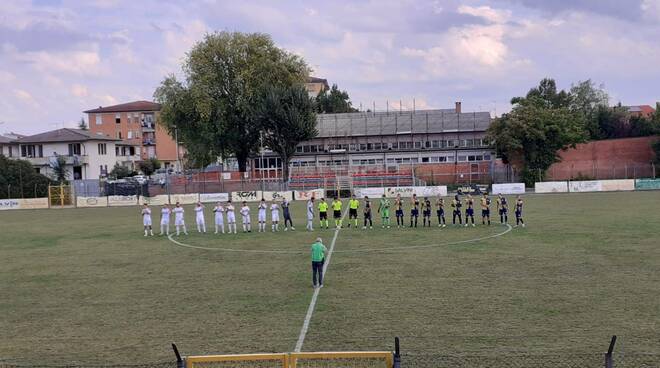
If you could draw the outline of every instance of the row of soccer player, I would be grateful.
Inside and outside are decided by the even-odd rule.
[[[432,214],[434,210],[437,217],[437,226],[446,228],[445,207],[445,198],[439,197],[433,204],[429,197],[424,197],[422,201],[414,193],[409,202],[410,210],[409,214],[410,226],[416,228],[421,213],[423,227],[432,226]],[[449,204],[452,209],[452,224],[457,225],[476,226],[474,216],[475,200],[469,193],[464,200],[458,193]],[[371,200],[366,196],[363,201],[363,205],[354,195],[348,200],[349,212],[348,228],[353,224],[356,229],[359,225],[358,214],[359,210],[362,206],[363,217],[363,229],[373,228]],[[336,196],[329,205],[322,197],[318,205],[319,217],[321,227],[329,228],[328,209],[332,208],[336,228],[343,227],[342,210],[343,203]],[[381,227],[386,228],[391,228],[390,210],[393,203],[384,195],[380,198],[377,210],[381,218]],[[407,202],[397,195],[393,204],[397,228],[406,227],[404,211]],[[487,225],[491,224],[490,216],[491,200],[487,193],[484,193],[480,199],[482,224]],[[507,198],[499,194],[496,201],[498,211],[500,218],[500,223],[507,224],[509,208]],[[518,195],[515,205],[516,226],[520,225],[525,226],[523,218],[523,199]],[[314,197],[307,204],[308,230],[312,230]],[[465,208],[463,217],[463,206]]]
[[[427,196],[421,202],[415,194],[410,200],[410,227],[417,227],[421,211],[422,226],[432,226],[431,213],[435,209],[439,227],[446,227],[444,198],[437,198],[434,205]],[[258,218],[259,232],[266,232],[266,214],[269,209],[271,213],[271,232],[279,231],[280,209],[283,211],[284,231],[295,230],[289,208],[290,202],[284,198],[281,205],[274,201],[269,206],[263,198],[258,206]],[[450,204],[452,211],[452,221],[453,225],[475,226],[474,212],[475,200],[469,193],[463,201],[457,194]],[[220,202],[213,208],[215,228],[215,233],[225,233],[225,216],[227,219],[228,233],[237,233],[235,208],[230,200],[224,205]],[[373,228],[371,200],[365,196],[363,204],[353,195],[348,202],[349,210],[348,228],[351,228],[351,220],[358,229],[358,210],[363,207],[363,229]],[[184,209],[178,202],[173,209],[165,204],[161,210],[160,235],[169,235],[170,214],[175,214],[176,235],[180,235],[181,230],[188,235],[184,218]],[[343,224],[342,213],[343,202],[335,197],[330,204],[322,197],[318,204],[320,227],[329,229],[328,210],[332,208],[336,228],[341,228]],[[390,215],[391,201],[383,195],[379,202],[377,210],[381,218],[381,226],[386,229],[391,227]],[[394,200],[394,206],[397,228],[405,227],[404,213],[405,201],[398,195]],[[496,201],[501,224],[508,224],[508,203],[506,197],[499,194]],[[487,194],[483,194],[481,201],[481,210],[482,224],[491,225],[490,214],[491,200]],[[195,207],[197,231],[205,234],[206,228],[204,212],[205,206],[199,201]],[[240,210],[243,232],[252,232],[251,223],[250,208],[244,201]],[[142,213],[145,237],[149,234],[153,235],[151,213],[149,206],[145,203]],[[307,203],[307,231],[313,231],[315,198],[311,198]],[[515,205],[516,226],[520,225],[525,226],[522,214],[523,210],[523,199],[518,195]],[[463,223],[462,206],[465,206],[465,223]]]
[[[293,225],[289,208],[290,204],[289,200],[284,199],[280,205],[274,200],[269,206],[263,198],[258,206],[258,218],[259,232],[266,232],[266,213],[269,209],[271,213],[271,232],[279,231],[280,213],[280,209],[282,209],[284,222],[284,231],[295,230]],[[170,219],[172,212],[174,215],[174,222],[177,236],[182,232],[186,235],[188,234],[184,217],[185,210],[178,201],[172,209],[169,205],[163,205],[161,210],[160,235],[169,235],[170,223]],[[237,233],[235,208],[230,199],[224,206],[220,201],[213,209],[215,226],[215,233],[225,233],[225,216],[227,220],[228,233]],[[206,207],[199,201],[194,208],[197,228],[198,232],[202,233],[206,233],[206,225],[204,213]],[[252,232],[251,221],[250,208],[244,200],[239,211],[241,215],[243,232]],[[144,204],[142,211],[143,224],[144,228],[144,236],[153,235],[151,210],[147,204]]]

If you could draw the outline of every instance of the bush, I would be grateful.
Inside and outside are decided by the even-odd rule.
[[[48,197],[48,186],[53,183],[49,178],[36,172],[30,162],[23,160],[18,160],[10,159],[0,154],[0,198],[23,198],[44,197]]]

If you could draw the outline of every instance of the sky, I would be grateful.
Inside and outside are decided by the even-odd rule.
[[[3,0],[0,9],[0,132],[33,133],[63,127],[75,127],[86,109],[138,100],[152,100],[155,89],[167,74],[182,75],[181,64],[188,50],[206,34],[218,31],[262,32],[270,34],[277,45],[303,57],[316,75],[348,91],[356,108],[397,109],[416,109],[453,107],[455,101],[462,101],[463,111],[490,111],[494,116],[510,110],[510,97],[523,95],[545,77],[554,78],[561,89],[588,78],[605,87],[613,103],[655,105],[660,96],[660,0],[497,0],[475,1],[435,0],[314,1],[134,0]]]

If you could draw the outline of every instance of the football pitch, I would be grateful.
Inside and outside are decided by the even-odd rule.
[[[414,354],[436,353],[449,355],[598,354],[606,350],[611,335],[619,335],[619,347],[629,353],[660,353],[660,192],[632,192],[620,193],[529,195],[525,197],[526,228],[508,228],[493,218],[493,226],[468,227],[438,228],[435,216],[433,228],[402,229],[381,229],[378,217],[372,230],[344,228],[338,232],[325,282],[319,294],[302,347],[302,351],[391,350],[394,336],[400,336],[404,352]],[[0,212],[0,357],[7,362],[29,364],[127,364],[173,360],[169,343],[176,342],[183,354],[286,352],[295,350],[312,296],[309,245],[319,236],[329,249],[335,230],[319,230],[317,218],[314,233],[304,231],[304,203],[295,202],[292,209],[296,231],[241,234],[233,235],[212,235],[211,204],[207,205],[207,234],[196,234],[192,206],[185,206],[189,237],[143,237],[139,207]],[[159,211],[154,208],[154,225],[158,231]]]

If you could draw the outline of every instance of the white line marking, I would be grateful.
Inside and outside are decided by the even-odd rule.
[[[413,246],[394,247],[382,248],[372,248],[348,250],[339,250],[335,252],[343,254],[352,253],[374,252],[389,251],[393,252],[410,250],[415,249],[421,249],[438,247],[452,245],[462,244],[480,241],[498,237],[506,234],[512,230],[512,226],[508,224],[504,225],[508,228],[504,231],[496,234],[472,239],[441,243]],[[170,241],[179,246],[194,249],[214,251],[221,251],[242,253],[271,254],[306,254],[308,251],[266,250],[234,249],[228,248],[207,247],[191,245],[178,241],[173,238],[174,234],[170,234],[168,238]]]
[[[316,302],[321,289],[317,287],[314,292],[309,306],[295,347],[294,352],[300,352],[302,348],[309,326],[315,307]],[[340,230],[341,229],[337,228],[334,234],[323,269],[323,278],[325,279],[327,276],[327,270],[329,266],[331,258],[336,242]],[[344,216],[342,216],[343,221]]]

